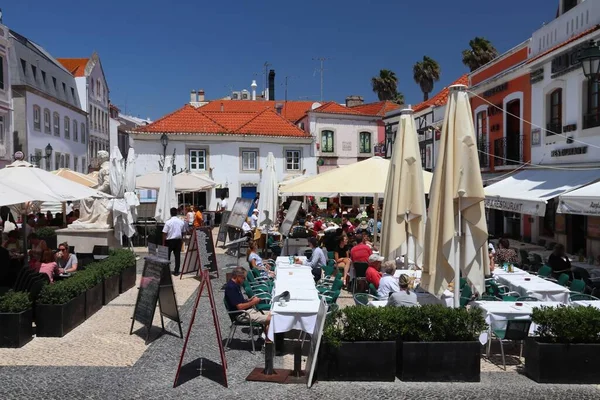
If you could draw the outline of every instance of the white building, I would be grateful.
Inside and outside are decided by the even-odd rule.
[[[82,110],[78,91],[73,75],[59,62],[38,44],[11,30],[10,32],[11,54],[9,60],[13,102],[13,135],[12,152],[21,151],[33,162],[48,170],[52,170],[64,167],[83,172],[87,172],[87,136],[86,122],[87,114]],[[50,158],[45,157],[47,147],[53,148]]]
[[[107,83],[98,53],[94,52],[89,58],[59,58],[58,61],[63,64],[66,69],[70,71],[75,78],[76,82],[82,109],[88,112],[88,121],[87,121],[89,136],[88,154],[91,167],[97,168],[96,159],[98,150],[109,150],[113,145],[110,141],[109,89]]]
[[[279,181],[305,173],[310,176],[316,174],[316,162],[313,138],[271,108],[264,108],[260,111],[211,111],[209,106],[204,112],[204,107],[196,108],[187,104],[181,109],[145,126],[129,131],[137,157],[136,167],[138,176],[159,170],[159,162],[163,160],[163,156],[175,154],[176,171],[185,170],[206,175],[218,183],[217,189],[227,189],[231,207],[236,197],[254,198],[258,188],[268,153],[272,152],[276,159],[276,169]],[[195,196],[195,203],[206,206],[208,210],[215,210],[217,206],[217,190],[199,191]],[[168,145],[164,149],[160,140],[164,134],[168,139]]]
[[[11,162],[13,153],[11,133],[13,132],[12,119],[12,102],[11,79],[9,64],[10,52],[12,51],[9,36],[9,31],[7,27],[0,24],[0,169]]]

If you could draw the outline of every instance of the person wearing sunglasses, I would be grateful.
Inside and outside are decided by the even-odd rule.
[[[56,253],[56,261],[59,268],[59,273],[62,274],[67,273],[71,273],[77,271],[78,261],[76,255],[69,252],[69,246],[67,242],[59,244],[57,255]]]

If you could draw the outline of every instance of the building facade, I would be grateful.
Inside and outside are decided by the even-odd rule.
[[[66,68],[39,45],[11,30],[10,34],[11,56],[9,61],[13,104],[13,129],[11,155],[18,151],[22,151],[30,161],[48,170],[67,168],[82,172],[87,172],[87,141],[86,112],[82,110],[79,94],[74,77]],[[51,148],[50,157],[46,157],[46,148]]]
[[[11,48],[11,43],[9,39],[9,31],[7,27],[0,24],[0,168],[12,162],[12,141],[13,123],[11,79],[9,64],[9,59],[13,50]]]

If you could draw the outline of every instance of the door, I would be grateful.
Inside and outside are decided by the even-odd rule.
[[[506,132],[505,145],[505,151],[506,165],[514,165],[521,161],[521,144],[520,121],[520,100],[512,100],[506,106],[507,112],[505,134]]]
[[[570,222],[568,222],[568,247],[567,251],[571,254],[579,254],[580,251],[585,255],[587,255],[586,248],[586,230],[587,224],[586,217],[581,215],[568,215],[567,218]]]
[[[256,195],[257,191],[257,187],[255,186],[243,186],[241,189],[241,197],[247,199],[254,199]],[[250,209],[248,215],[249,217],[252,213],[254,207],[250,207]]]

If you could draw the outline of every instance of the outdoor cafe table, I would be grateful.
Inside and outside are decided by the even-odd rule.
[[[534,297],[541,301],[559,302],[566,304],[569,302],[569,289],[555,283],[530,274],[514,274],[508,273],[506,274],[496,275],[496,280],[500,283],[509,287],[511,291],[515,291],[521,296],[529,296]]]
[[[573,301],[572,300],[571,305],[575,307],[586,307],[591,306],[595,308],[600,309],[600,300],[576,300],[578,301]]]
[[[417,296],[417,300],[420,305],[435,304],[443,304],[449,307],[453,307],[453,293],[446,289],[440,300],[428,293],[416,292],[415,293]],[[386,307],[388,300],[372,300],[368,302],[368,306],[377,307]]]
[[[528,273],[528,272],[517,267],[513,267],[513,272],[509,272],[504,270],[501,266],[496,265],[493,271],[492,272],[492,276],[497,277],[497,276],[512,275],[532,275]]]

